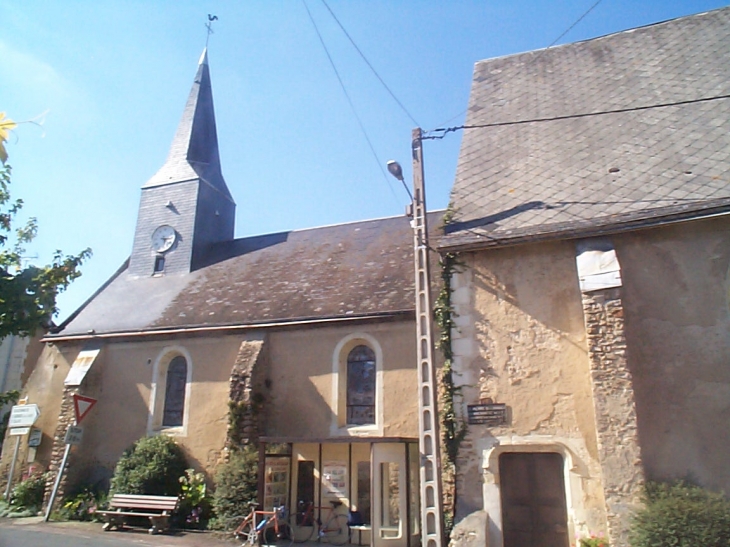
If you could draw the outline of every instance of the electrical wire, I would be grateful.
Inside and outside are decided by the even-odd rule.
[[[420,127],[420,125],[410,113],[385,82],[354,41],[348,32],[336,16],[333,11],[327,3],[326,0],[321,0],[324,5],[330,13],[333,18],[360,56],[393,99],[408,117],[415,125],[416,127]]]
[[[548,46],[541,51],[541,53],[531,60],[534,62],[538,59],[548,50],[553,46],[584,19],[588,14],[600,4],[603,0],[598,0],[586,11]],[[445,122],[438,125],[443,125],[465,114],[468,110],[468,108],[462,111],[458,114],[450,118]],[[438,129],[426,131],[423,133],[430,133],[433,131],[438,131]]]
[[[569,27],[549,45],[544,49],[542,53],[543,53],[549,49],[553,46],[577,25],[594,9],[602,2],[602,0],[598,0],[584,13]]]
[[[444,138],[446,134],[464,129],[476,129],[516,125],[531,123],[546,122],[581,118],[605,115],[610,114],[634,112],[645,110],[692,104],[730,98],[730,94],[668,103],[657,104],[595,112],[558,116],[553,117],[490,123],[486,124],[464,125],[447,128],[437,128],[428,132],[431,133],[439,132],[442,135],[432,135],[421,137],[425,140],[435,140]]]
[[[400,202],[390,181],[377,154],[361,119],[356,110],[353,102],[342,79],[331,55],[308,6],[306,0],[302,1],[312,24],[334,72],[357,121],[366,141],[381,172],[386,183],[390,189],[393,196],[398,203]]]

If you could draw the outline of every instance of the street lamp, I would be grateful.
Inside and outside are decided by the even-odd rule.
[[[432,314],[428,235],[422,149],[422,132],[420,128],[412,130],[413,183],[412,206],[412,225],[414,233],[415,301],[419,395],[419,429],[421,524],[422,528],[422,547],[441,547],[443,540],[443,523],[439,420],[437,401],[437,386],[433,357],[434,349],[432,327]],[[402,168],[396,161],[391,160],[387,162],[387,170],[405,185]]]
[[[393,160],[389,160],[386,165],[388,170],[390,174],[403,183],[404,183],[404,179],[402,169],[400,165],[397,161]]]

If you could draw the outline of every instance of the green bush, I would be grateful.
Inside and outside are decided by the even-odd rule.
[[[111,483],[111,493],[128,494],[161,495],[175,496],[181,493],[181,485],[178,479],[183,476],[188,466],[182,450],[171,437],[164,435],[139,439],[131,448],[125,451],[117,464]]]
[[[634,517],[630,538],[632,547],[730,547],[730,502],[721,495],[684,482],[680,481],[673,483],[650,483],[646,486],[644,498],[645,507],[637,512]]]
[[[11,494],[10,504],[16,508],[28,510],[32,512],[38,512],[42,506],[46,483],[46,476],[43,474],[35,474],[24,480],[14,487]]]
[[[247,514],[250,510],[250,504],[255,502],[257,498],[258,477],[257,479],[258,457],[256,448],[248,444],[242,449],[233,451],[228,462],[219,466],[215,476],[215,492],[213,498],[213,507],[219,523],[223,526],[234,516]]]

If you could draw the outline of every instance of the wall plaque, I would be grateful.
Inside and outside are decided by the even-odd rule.
[[[482,403],[480,404],[467,405],[467,415],[469,424],[504,425],[507,421],[507,408],[506,404],[500,403]]]

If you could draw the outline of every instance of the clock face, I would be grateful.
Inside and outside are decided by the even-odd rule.
[[[173,227],[166,225],[162,225],[155,229],[152,235],[152,247],[154,251],[161,253],[165,252],[171,249],[177,238],[177,234]]]

